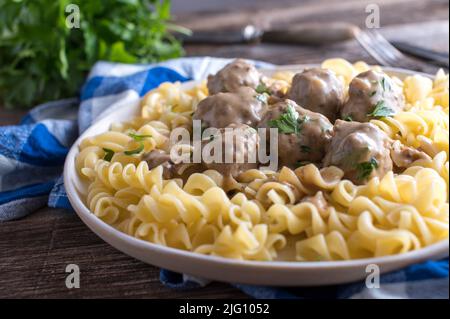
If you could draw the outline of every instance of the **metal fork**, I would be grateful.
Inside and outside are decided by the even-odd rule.
[[[355,34],[356,39],[359,43],[380,65],[384,66],[395,67],[413,70],[421,72],[434,74],[438,71],[438,67],[419,61],[413,59],[406,56],[398,50],[379,32],[373,29],[369,29],[367,30],[359,30]]]

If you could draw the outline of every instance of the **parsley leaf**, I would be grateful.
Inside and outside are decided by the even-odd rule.
[[[365,162],[359,163],[356,165],[356,169],[358,173],[357,178],[360,180],[364,180],[368,178],[371,174],[373,170],[378,168],[378,163],[376,159],[374,158],[370,158],[372,159],[369,162]]]
[[[278,119],[269,121],[268,123],[270,127],[274,128],[278,128],[279,132],[285,134],[298,134],[300,131],[299,115],[298,114],[293,106],[289,104],[285,113],[281,114]]]
[[[136,142],[138,142],[142,141],[147,138],[151,138],[153,136],[151,135],[143,135],[131,133],[128,134],[128,135],[133,138]]]
[[[370,117],[378,118],[383,117],[389,117],[394,115],[395,114],[394,110],[393,110],[387,106],[383,100],[380,100],[375,106],[372,112],[368,114],[366,114]]]
[[[309,116],[306,115],[304,116],[298,120],[300,125],[302,125],[312,120],[311,119]]]
[[[268,102],[268,95],[266,94],[257,94],[255,97],[256,99],[262,103],[267,104]]]
[[[391,86],[390,88],[390,84],[387,78],[385,77],[383,77],[381,81],[381,85],[383,89],[383,91],[387,91],[390,90]]]
[[[178,57],[184,52],[180,43],[170,31],[186,33],[186,29],[171,24],[170,10],[171,0],[148,0],[144,1],[130,0],[74,1],[58,0],[11,1],[1,0],[0,6],[0,105],[10,108],[30,107],[39,103],[76,95],[92,65],[99,60],[129,63],[150,63]],[[68,4],[78,5],[79,11],[69,7]]]
[[[104,158],[102,158],[106,161],[110,162],[112,158],[115,153],[113,150],[105,148],[103,148],[103,149],[105,153]]]
[[[135,150],[124,151],[124,154],[129,155],[133,155],[141,153],[144,149],[144,144],[141,142],[138,148],[134,149]]]
[[[265,84],[261,82],[256,88],[255,91],[260,94],[266,94],[270,95],[270,93],[269,89]]]
[[[300,148],[301,152],[304,153],[311,153],[312,151],[311,147],[310,147],[306,145],[301,145]]]
[[[351,115],[347,115],[345,116],[344,116],[343,120],[348,122],[352,122],[353,120]]]

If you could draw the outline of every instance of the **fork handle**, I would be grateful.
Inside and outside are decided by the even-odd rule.
[[[339,42],[354,39],[356,31],[358,33],[358,27],[347,23],[326,23],[322,24],[316,23],[301,23],[303,24],[292,25],[287,28],[273,29],[265,31],[262,36],[262,42],[313,45],[321,45]]]
[[[447,54],[438,52],[420,47],[403,42],[397,42],[393,41],[392,45],[402,52],[412,55],[419,58],[425,59],[435,64],[443,67],[449,70],[449,55]]]

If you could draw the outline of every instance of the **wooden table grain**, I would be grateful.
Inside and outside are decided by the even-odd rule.
[[[225,283],[214,283],[200,289],[185,291],[172,290],[163,286],[159,281],[159,270],[155,267],[145,264],[117,251],[93,234],[72,212],[58,209],[42,208],[24,219],[0,223],[0,298],[211,298],[246,298],[242,292]],[[193,29],[236,27],[252,23],[268,26],[276,26],[307,22],[348,21],[363,26],[366,16],[365,9],[368,4],[377,3],[381,10],[381,31],[390,39],[400,40],[443,51],[449,51],[448,29],[449,9],[448,1],[440,0],[279,0],[208,0],[172,0],[177,23]],[[352,61],[363,60],[374,62],[354,41],[328,46],[314,47],[266,44],[214,46],[206,45],[186,45],[187,54],[193,56],[205,55],[224,57],[241,57],[262,60],[276,64],[309,63],[319,62],[328,57],[342,57]],[[73,263],[79,265],[81,272],[81,289],[66,289],[66,266]],[[0,108],[0,125],[14,125],[26,111],[11,111]]]

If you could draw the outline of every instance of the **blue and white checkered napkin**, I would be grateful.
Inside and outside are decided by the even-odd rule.
[[[165,81],[186,81],[190,79],[201,79],[223,67],[230,60],[205,57],[207,58],[184,58],[151,65],[129,65],[100,62],[95,65],[81,91],[80,100],[76,98],[43,104],[33,109],[22,121],[20,125],[0,127],[0,222],[23,217],[48,204],[50,207],[71,208],[66,195],[61,175],[64,160],[69,148],[78,135],[103,115],[114,102],[136,99]],[[320,288],[290,289],[234,285],[255,298],[378,298],[383,297],[410,298],[448,298],[449,293],[448,270],[448,259],[436,262],[428,262],[410,267],[400,271],[382,276],[380,289],[366,289],[363,283]],[[208,282],[163,270],[161,274],[161,281],[168,286],[178,289],[186,289],[198,287]],[[255,62],[258,67],[271,67],[267,64]]]

